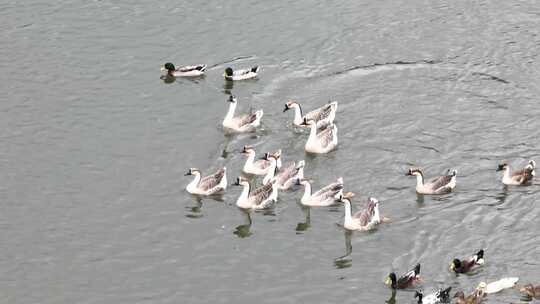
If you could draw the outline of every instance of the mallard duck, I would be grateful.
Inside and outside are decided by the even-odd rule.
[[[504,171],[502,179],[502,183],[506,185],[524,185],[530,183],[535,175],[535,166],[536,164],[534,160],[530,160],[527,165],[522,169],[517,171],[511,172],[510,167],[507,163],[503,163],[498,166],[497,171]]]
[[[269,207],[277,201],[278,192],[277,185],[273,181],[251,192],[251,186],[248,180],[242,177],[238,177],[236,181],[235,185],[239,185],[243,186],[243,190],[236,202],[237,206],[244,209],[265,209]]]
[[[475,290],[472,294],[466,297],[462,291],[457,292],[454,296],[455,299],[456,297],[456,304],[478,304],[482,302],[485,295],[483,291],[481,290]]]
[[[417,264],[414,268],[403,275],[398,279],[395,273],[393,272],[389,274],[385,282],[385,284],[393,289],[405,289],[414,287],[421,282],[420,273],[420,264]]]
[[[305,151],[311,153],[321,154],[330,152],[336,148],[338,144],[338,130],[336,124],[328,124],[323,128],[318,130],[317,125],[314,120],[305,118],[301,125],[310,126],[310,134],[308,139],[305,145]]]
[[[345,213],[345,217],[343,227],[348,230],[361,231],[366,231],[374,229],[381,222],[381,218],[379,210],[379,201],[374,198],[368,198],[365,209],[356,213],[352,216],[352,207],[351,203],[354,193],[348,192],[340,197],[339,200],[340,202],[344,203]]]
[[[267,152],[264,157],[260,159],[255,160],[256,153],[254,148],[248,146],[244,146],[242,152],[244,154],[248,156],[246,161],[243,167],[243,172],[247,174],[259,175],[263,175],[267,174],[269,167],[270,169],[271,161],[267,160],[268,154]],[[277,156],[277,168],[280,169],[282,164],[281,159],[281,150],[279,150],[273,154]]]
[[[226,167],[224,167],[215,173],[211,175],[205,177],[201,179],[201,171],[196,168],[190,168],[185,175],[194,175],[194,180],[187,185],[186,189],[189,193],[199,195],[213,195],[226,190],[227,186]]]
[[[253,113],[241,115],[236,117],[234,117],[235,110],[237,105],[237,99],[231,95],[228,100],[229,104],[229,109],[223,121],[223,127],[229,130],[236,132],[253,132],[260,124],[261,119],[263,115],[263,109],[259,110]]]
[[[230,66],[225,69],[224,76],[225,79],[231,81],[244,80],[253,78],[257,77],[259,69],[258,65],[248,69],[233,70]]]
[[[272,154],[266,156],[268,156],[267,160],[271,161],[271,164],[266,175],[263,180],[263,184],[266,184],[270,182],[275,181],[279,190],[286,190],[296,183],[296,179],[304,177],[304,169],[305,163],[303,159],[296,164],[295,162],[290,162],[289,164],[278,171],[277,168],[277,156]]]
[[[532,298],[539,300],[540,300],[540,285],[536,286],[536,287],[531,284],[528,284],[520,288],[520,292],[524,293],[527,297]]]
[[[343,178],[339,177],[336,182],[330,184],[322,188],[316,192],[312,194],[312,189],[310,181],[308,179],[302,178],[297,179],[297,185],[303,185],[305,189],[304,190],[304,194],[301,199],[301,203],[306,206],[329,206],[333,204],[342,196],[343,192]]]
[[[326,123],[333,123],[336,114],[338,103],[337,101],[333,101],[307,113],[308,114],[303,115],[301,106],[297,102],[293,101],[288,101],[285,105],[283,112],[285,112],[290,109],[294,109],[294,117],[293,124],[297,126],[302,126],[307,127],[303,123],[304,119],[310,119],[315,121],[318,127]]]
[[[412,176],[416,176],[417,178],[416,192],[420,194],[445,194],[451,192],[455,188],[456,184],[456,180],[457,170],[451,170],[453,171],[448,170],[447,174],[439,177],[434,178],[426,183],[424,180],[424,174],[421,168],[410,168],[406,175]]]
[[[450,301],[450,292],[452,288],[453,287],[449,287],[445,289],[440,289],[436,292],[423,297],[423,293],[420,291],[416,291],[415,296],[415,298],[418,298],[417,304],[428,304],[449,303]]]
[[[485,250],[481,249],[476,254],[471,257],[462,260],[458,259],[457,258],[452,261],[450,265],[450,271],[452,271],[456,273],[466,273],[468,272],[475,266],[484,264],[484,251]]]
[[[161,66],[161,71],[167,71],[167,75],[169,76],[176,77],[191,77],[204,75],[204,74],[206,70],[207,66],[203,64],[191,66],[185,66],[176,68],[173,63],[168,62]]]

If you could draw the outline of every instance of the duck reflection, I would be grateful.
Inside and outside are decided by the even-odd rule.
[[[396,302],[395,298],[396,294],[396,290],[394,289],[392,289],[391,297],[387,300],[386,299],[385,303],[390,304],[395,304]]]
[[[240,238],[246,238],[252,235],[250,231],[251,225],[252,225],[252,221],[250,212],[242,209],[240,209],[241,212],[247,221],[247,223],[245,224],[240,225],[236,227],[233,233],[234,234]]]
[[[224,202],[223,198],[223,194],[215,194],[217,195],[208,196],[204,198],[200,196],[196,195],[191,195],[194,199],[195,200],[195,204],[193,205],[189,205],[185,207],[187,213],[185,216],[189,218],[202,218],[203,216],[202,209],[203,203],[203,199],[210,199],[219,202]]]
[[[234,81],[227,80],[224,82],[223,89],[223,93],[227,95],[231,95],[231,92],[234,86]]]
[[[305,221],[303,222],[299,222],[296,227],[296,233],[299,234],[300,234],[308,230],[308,227],[309,229],[311,225],[310,222],[310,212],[311,208],[307,207],[306,207],[302,205],[301,208],[305,215]]]
[[[352,259],[348,258],[352,252],[352,248],[351,239],[353,232],[348,230],[344,230],[345,240],[345,253],[344,255],[339,257],[334,260],[334,264],[336,268],[341,269],[348,268],[352,266]]]

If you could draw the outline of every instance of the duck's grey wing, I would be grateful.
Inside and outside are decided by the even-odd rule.
[[[343,184],[341,183],[337,183],[337,182],[326,186],[322,188],[316,192],[311,196],[315,196],[323,198],[321,199],[326,199],[330,197],[332,197],[337,193],[344,188]]]
[[[440,189],[441,188],[449,184],[452,178],[452,175],[445,175],[434,179],[429,183],[430,188],[434,190]]]
[[[253,165],[258,168],[263,169],[265,169],[269,167],[271,163],[272,162],[262,159],[258,159],[260,160],[255,161]]]
[[[251,192],[249,196],[249,199],[259,204],[267,199],[271,194],[273,190],[273,183],[269,183]]]
[[[332,110],[331,104],[326,104],[321,107],[310,112],[305,115],[306,119],[311,119],[317,121],[323,120],[327,118],[330,114]]]
[[[318,134],[316,135],[319,137],[322,147],[326,147],[332,142],[334,135],[334,130],[333,125],[329,125],[325,130]]]
[[[188,72],[196,70],[200,71],[204,71],[206,69],[206,65],[197,65],[193,66],[185,66],[178,69],[179,72]]]
[[[256,113],[250,113],[237,118],[238,122],[238,125],[241,127],[252,123],[256,120],[257,116]]]
[[[206,177],[205,177],[199,182],[198,187],[199,188],[205,191],[209,190],[217,186],[221,181],[225,173],[225,172],[222,168],[215,173]]]
[[[513,179],[521,183],[525,183],[533,179],[534,175],[533,174],[534,169],[533,169],[530,167],[526,167],[523,169],[512,172],[512,179]]]
[[[280,170],[276,177],[276,181],[277,181],[279,185],[285,185],[286,182],[295,177],[298,173],[300,169],[296,167],[294,162],[287,167],[287,168]]]

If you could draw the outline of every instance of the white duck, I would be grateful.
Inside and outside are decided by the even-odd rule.
[[[247,174],[258,175],[263,175],[267,174],[269,167],[270,169],[271,161],[267,160],[269,154],[267,154],[261,159],[255,160],[256,153],[254,148],[248,146],[244,146],[242,153],[248,157],[243,167],[243,172]],[[277,165],[278,169],[281,168],[282,163],[281,160],[281,149],[274,153],[277,157]]]
[[[455,188],[456,184],[456,180],[457,170],[451,170],[453,171],[448,170],[447,174],[439,177],[434,178],[426,183],[424,179],[424,174],[421,168],[410,168],[406,175],[412,176],[416,176],[417,179],[416,192],[420,194],[445,194],[451,192]]]
[[[228,67],[225,69],[224,76],[225,79],[231,81],[245,80],[257,77],[259,69],[258,65],[248,69],[233,70],[232,68]]]
[[[321,127],[324,124],[330,124],[334,121],[336,114],[338,104],[337,100],[324,105],[304,115],[303,114],[301,106],[295,101],[288,101],[285,105],[283,112],[285,112],[290,109],[294,109],[294,117],[293,124],[297,126],[305,126],[303,123],[304,119],[310,119],[316,121],[317,127]]]
[[[185,66],[176,68],[173,63],[168,62],[161,66],[161,71],[167,71],[167,75],[169,76],[176,77],[190,77],[201,76],[205,73],[207,66],[203,64],[191,66]]]
[[[349,230],[364,231],[372,230],[381,222],[381,218],[379,210],[379,202],[377,199],[369,197],[365,210],[360,211],[352,215],[352,211],[351,200],[354,195],[351,191],[341,196],[340,202],[344,203],[345,208],[345,212],[344,227]]]
[[[450,303],[450,292],[452,288],[453,287],[449,287],[445,289],[440,289],[434,293],[424,296],[422,292],[420,291],[416,291],[415,296],[415,298],[418,298],[417,304],[433,304],[446,303]]]
[[[502,181],[503,184],[508,185],[525,185],[530,183],[533,179],[535,175],[535,168],[536,164],[534,160],[530,160],[527,165],[522,169],[517,171],[511,172],[510,167],[507,163],[503,163],[498,166],[497,171],[504,171]]]
[[[306,125],[310,126],[310,134],[308,139],[305,145],[305,151],[311,153],[322,154],[327,153],[333,150],[337,147],[338,143],[338,130],[336,124],[327,124],[324,128],[318,130],[317,125],[314,120],[310,119],[304,119],[302,125]]]
[[[278,191],[277,186],[273,181],[251,192],[251,186],[248,180],[242,177],[238,177],[235,185],[239,185],[243,186],[243,190],[236,202],[237,206],[244,209],[253,209],[257,210],[261,209],[265,209],[271,206],[275,202],[277,201]]]
[[[236,117],[234,117],[235,110],[237,105],[237,99],[231,95],[228,100],[229,104],[229,109],[223,121],[223,127],[229,130],[236,132],[250,132],[255,131],[255,128],[259,126],[261,119],[263,115],[263,109],[259,110],[253,113],[241,115]]]
[[[342,196],[343,192],[343,178],[339,177],[337,181],[326,186],[314,193],[312,193],[312,187],[310,181],[304,178],[300,179],[297,179],[297,185],[304,185],[304,193],[301,199],[301,203],[306,206],[316,207],[317,206],[329,206],[333,204]]]
[[[279,190],[286,190],[296,183],[296,179],[305,177],[303,172],[305,164],[304,160],[299,161],[296,165],[294,161],[290,163],[277,172],[277,155],[269,155],[267,159],[272,162],[269,169],[263,180],[263,184],[267,184],[271,182],[275,182]]]
[[[497,293],[505,289],[511,288],[515,286],[519,279],[518,277],[507,277],[487,284],[484,282],[480,282],[477,288],[477,290],[481,290],[482,291],[486,294]]]
[[[195,168],[190,168],[185,175],[194,175],[194,180],[187,185],[186,189],[189,193],[199,195],[211,195],[219,193],[225,191],[227,187],[226,167],[224,167],[215,173],[211,175],[201,178],[201,173],[199,169]]]

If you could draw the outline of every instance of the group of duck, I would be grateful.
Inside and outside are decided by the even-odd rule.
[[[244,187],[236,202],[237,207],[248,210],[258,210],[270,208],[278,199],[278,191],[289,190],[295,185],[304,187],[304,193],[300,200],[303,205],[310,207],[321,207],[341,203],[345,206],[344,228],[353,231],[366,231],[374,229],[377,225],[391,221],[380,214],[379,201],[372,197],[368,198],[364,209],[353,214],[351,203],[355,193],[349,192],[344,193],[344,182],[342,177],[313,193],[310,179],[304,177],[305,160],[282,165],[282,151],[266,152],[262,158],[257,159],[255,148],[245,145],[241,151],[247,158],[242,170],[247,176],[263,176],[262,185],[255,189],[246,177],[240,175],[233,185]],[[283,112],[294,110],[293,125],[300,128],[310,128],[309,136],[304,146],[306,153],[321,154],[332,152],[338,146],[337,127],[334,122],[339,102],[333,101],[304,114],[299,103],[293,100],[286,102]],[[226,166],[214,173],[204,177],[198,168],[190,168],[186,174],[194,176],[193,180],[187,185],[186,190],[193,195],[207,196],[223,194],[227,188]],[[231,94],[228,99],[229,107],[222,123],[225,133],[237,133],[254,132],[259,127],[264,113],[262,109],[248,113],[236,115],[238,100]],[[426,181],[422,168],[410,168],[405,175],[416,176],[416,190],[417,194],[432,195],[447,194],[456,187],[457,170],[449,170],[443,175]],[[455,293],[456,303],[465,304],[480,303],[487,294],[493,293],[515,286],[518,278],[504,278],[488,284],[481,282],[474,292],[467,296],[462,292]],[[512,172],[507,162],[500,164],[496,170],[503,171],[502,183],[506,185],[525,185],[531,183],[535,175],[535,161],[531,159],[523,169]],[[399,278],[394,273],[390,273],[385,283],[394,290],[398,289],[415,288],[420,281],[420,263]],[[194,77],[204,75],[207,67],[203,65],[186,66],[177,68],[170,62],[162,66],[161,70],[167,72],[166,77]],[[455,259],[451,262],[450,271],[457,273],[466,273],[476,267],[484,264],[484,250],[480,250],[473,256],[464,260]],[[260,67],[255,66],[247,69],[235,70],[227,67],[223,75],[226,81],[235,81],[256,78]],[[448,303],[450,299],[450,287],[425,296],[418,290],[415,295],[419,303]],[[520,289],[528,297],[540,299],[540,286],[526,285]]]

